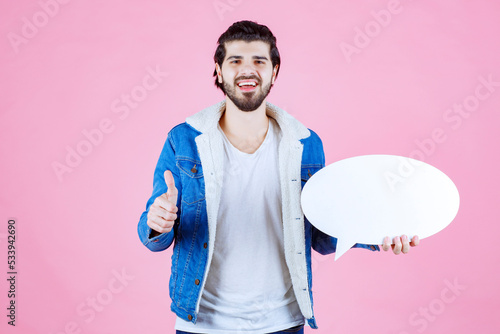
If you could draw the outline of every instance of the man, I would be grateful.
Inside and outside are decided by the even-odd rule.
[[[177,316],[176,333],[303,333],[303,323],[317,329],[313,311],[311,261],[311,247],[322,254],[334,253],[337,239],[324,234],[312,226],[303,215],[300,205],[300,192],[306,181],[325,164],[322,142],[318,136],[284,111],[265,100],[279,73],[280,59],[275,37],[268,28],[253,22],[241,21],[233,24],[219,39],[215,57],[215,83],[225,94],[225,100],[187,118],[185,122],[174,127],[169,133],[154,173],[154,189],[138,225],[140,240],[152,251],[162,251],[174,243],[169,291],[172,300],[171,309]],[[418,245],[418,237],[410,242],[404,237],[394,239],[393,253],[408,252],[408,247]],[[353,247],[379,250],[379,246],[357,244]],[[388,251],[391,243],[387,236],[382,247]]]

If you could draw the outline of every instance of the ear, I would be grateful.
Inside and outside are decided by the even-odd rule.
[[[274,84],[276,77],[279,66],[280,65],[276,65],[274,69],[273,68],[273,73],[271,81],[271,84]]]
[[[222,78],[221,69],[218,63],[216,63],[215,66],[217,74],[218,82],[222,84],[223,82]]]

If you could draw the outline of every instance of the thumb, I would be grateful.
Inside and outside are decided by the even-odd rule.
[[[177,189],[175,185],[175,180],[174,180],[172,172],[170,170],[166,170],[164,173],[164,177],[166,184],[168,188],[166,195],[168,200],[176,205],[177,201],[177,197],[178,193]]]

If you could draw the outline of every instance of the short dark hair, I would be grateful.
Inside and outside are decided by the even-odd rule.
[[[259,24],[255,22],[245,20],[233,23],[219,38],[217,43],[218,43],[214,56],[214,61],[221,67],[226,55],[225,42],[240,40],[248,42],[257,41],[262,41],[268,43],[270,47],[270,54],[273,70],[277,64],[280,65],[280,55],[276,43],[276,38],[267,26]],[[225,93],[223,86],[223,84],[219,83],[217,79],[217,71],[214,69],[215,85]],[[277,77],[280,67],[278,66],[278,69],[275,76]]]

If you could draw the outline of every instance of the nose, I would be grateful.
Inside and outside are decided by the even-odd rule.
[[[248,76],[257,74],[255,68],[251,62],[246,62],[241,66],[240,71],[240,75]]]

